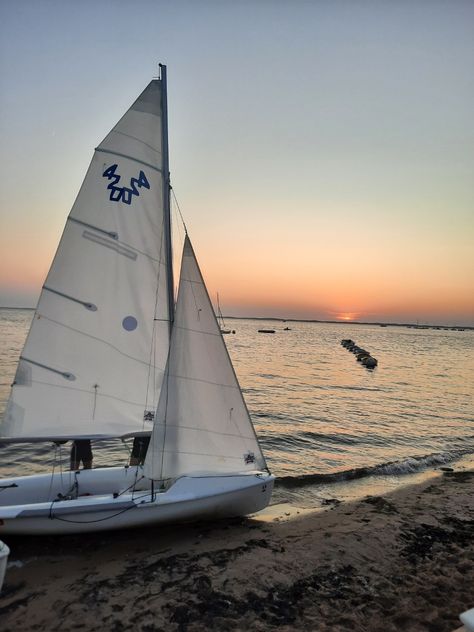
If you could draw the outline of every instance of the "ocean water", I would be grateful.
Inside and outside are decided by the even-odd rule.
[[[309,485],[374,476],[396,476],[450,463],[464,456],[474,455],[474,331],[451,331],[388,326],[244,320],[236,319],[226,323],[236,330],[236,334],[226,335],[225,339],[251,415],[270,468],[279,478],[280,489],[304,488]],[[0,417],[4,410],[20,354],[34,311],[0,309]],[[69,454],[66,447],[59,453],[50,444],[22,445],[4,445],[0,446],[0,477],[50,471],[53,465],[67,467]],[[128,462],[130,444],[109,440],[94,446],[94,465],[118,465]],[[354,355],[340,345],[341,338],[351,338],[378,358],[379,365],[371,372],[357,362]],[[276,334],[258,334],[258,328],[276,328]]]

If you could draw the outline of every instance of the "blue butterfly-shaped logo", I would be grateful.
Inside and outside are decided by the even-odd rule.
[[[113,164],[104,171],[102,175],[111,181],[107,187],[110,192],[110,200],[116,202],[122,201],[126,204],[131,205],[132,197],[141,195],[138,189],[143,187],[150,190],[150,185],[143,171],[140,171],[138,178],[131,178],[129,187],[124,186],[120,187],[118,184],[122,178],[116,172],[118,166],[117,164]]]

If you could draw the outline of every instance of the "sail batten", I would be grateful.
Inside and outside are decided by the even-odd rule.
[[[73,381],[75,380],[75,376],[69,372],[59,370],[41,363],[35,360],[33,360],[24,356],[20,356],[20,360],[28,363],[38,367],[57,374],[63,377],[68,380]]]
[[[116,232],[107,230],[84,222],[74,217],[70,216],[67,219],[67,221],[75,222],[76,223],[87,228],[89,228],[101,233],[105,234],[113,239],[117,240],[120,238]]]
[[[87,309],[91,311],[97,311],[97,306],[90,302],[82,300],[76,297],[71,296],[44,285],[42,289],[55,294],[66,299],[71,300],[82,305]]]

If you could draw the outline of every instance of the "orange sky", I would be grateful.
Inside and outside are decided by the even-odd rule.
[[[348,319],[375,321],[474,324],[474,300],[472,252],[467,234],[454,241],[440,238],[437,232],[428,236],[415,248],[417,233],[401,240],[372,230],[368,237],[354,225],[350,231],[351,238],[335,236],[333,227],[319,226],[318,230],[309,222],[308,230],[301,232],[299,226],[276,221],[269,226],[263,221],[244,220],[232,231],[220,217],[210,230],[198,223],[191,235],[212,299],[220,292],[223,314],[247,316],[278,316],[291,318]],[[42,226],[30,231],[20,222],[11,223],[10,233],[3,232],[0,236],[2,263],[0,271],[0,288],[9,301],[3,299],[2,304],[34,305],[47,272],[62,230],[63,213],[57,209],[54,225]]]
[[[0,305],[34,305],[94,149],[156,72],[157,59],[168,64],[170,157],[172,182],[212,296],[219,292],[224,314],[332,319],[346,313],[362,320],[412,321],[474,325],[474,171],[473,3],[432,3],[428,12],[425,2],[397,3],[299,3],[297,12],[291,3],[224,3],[219,10],[204,0],[198,7],[147,3],[147,20],[130,20],[128,5],[119,3],[111,14],[108,2],[74,4],[25,0],[23,13],[12,2],[5,5],[0,26],[1,57],[8,62],[0,65],[0,123],[3,140],[0,150]],[[134,45],[123,46],[123,32]]]

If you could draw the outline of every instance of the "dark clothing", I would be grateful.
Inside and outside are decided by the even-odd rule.
[[[132,459],[136,459],[139,464],[143,464],[145,459],[146,454],[149,446],[150,441],[150,437],[144,436],[140,436],[134,438],[132,450],[131,455]]]
[[[93,457],[90,440],[77,440],[73,442],[71,450],[71,464],[80,464],[81,460],[84,465],[92,463]]]

